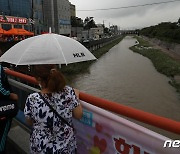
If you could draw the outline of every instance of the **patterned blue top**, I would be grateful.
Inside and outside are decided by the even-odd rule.
[[[76,146],[76,142],[74,132],[72,128],[66,124],[62,122],[60,118],[57,117],[55,113],[53,113],[51,109],[46,105],[40,97],[38,93],[33,93],[28,96],[26,103],[24,111],[25,116],[34,120],[31,136],[30,134],[30,147],[31,153],[36,154],[69,154],[74,153]],[[42,94],[45,99],[50,103],[62,117],[72,125],[72,110],[78,106],[79,102],[77,98],[73,89],[72,87],[66,86],[62,91],[57,93],[52,93],[50,97],[46,94]]]

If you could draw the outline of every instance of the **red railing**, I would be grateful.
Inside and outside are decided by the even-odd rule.
[[[117,114],[123,115],[130,118],[146,123],[171,132],[178,134],[180,134],[180,122],[166,118],[159,116],[146,112],[136,109],[114,102],[110,101],[100,98],[86,94],[87,93],[80,92],[80,99],[91,104],[99,107],[109,111],[113,112]],[[9,75],[19,78],[33,84],[37,84],[37,82],[35,78],[31,76],[27,75],[17,72],[13,71],[9,69],[6,69],[5,72]]]

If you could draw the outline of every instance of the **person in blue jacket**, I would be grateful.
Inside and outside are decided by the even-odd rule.
[[[1,64],[0,65],[0,99],[6,100],[7,99],[16,100],[16,101],[18,100],[18,96],[12,92],[11,88],[7,79],[7,77]],[[5,148],[7,136],[11,125],[12,119],[11,119],[4,117],[2,118],[0,118],[0,154],[5,154]]]

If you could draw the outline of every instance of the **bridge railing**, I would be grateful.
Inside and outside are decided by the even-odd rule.
[[[93,105],[112,112],[117,114],[125,116],[139,121],[156,127],[172,132],[178,134],[180,134],[180,122],[163,117],[146,112],[136,109],[114,102],[110,101],[100,98],[81,92],[80,93],[80,100],[84,101]],[[37,82],[35,78],[31,76],[27,75],[8,69],[5,70],[5,71],[8,75],[14,77],[12,78],[17,78],[23,82],[27,82],[34,85],[37,85]],[[32,87],[32,91],[37,91],[37,89],[33,89]],[[21,104],[22,109],[24,105],[25,104]],[[25,103],[25,101],[22,102]],[[26,96],[25,94],[24,97]]]

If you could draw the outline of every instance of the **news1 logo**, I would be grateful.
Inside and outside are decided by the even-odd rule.
[[[164,143],[164,146],[163,147],[165,148],[167,147],[172,148],[170,147],[175,148],[179,148],[180,146],[180,140],[166,140]]]

